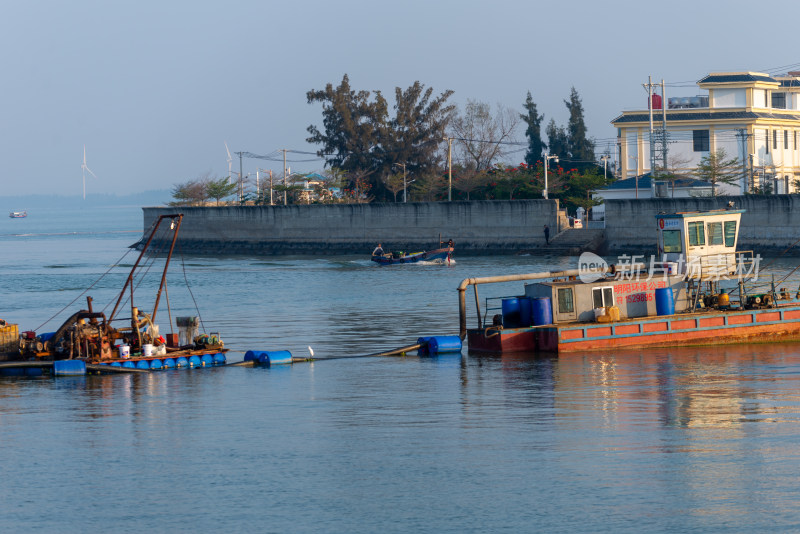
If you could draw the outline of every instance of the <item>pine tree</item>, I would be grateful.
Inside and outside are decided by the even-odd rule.
[[[693,173],[699,179],[712,183],[712,196],[716,196],[716,184],[721,183],[732,185],[736,185],[741,178],[741,164],[737,158],[728,159],[726,151],[721,148],[703,157]]]
[[[559,159],[568,160],[570,159],[569,146],[569,138],[566,130],[562,127],[556,125],[555,121],[551,119],[546,129],[549,145],[549,154],[558,156]]]
[[[547,145],[541,140],[541,123],[544,119],[544,115],[539,115],[536,104],[533,102],[531,93],[528,91],[524,107],[528,114],[521,114],[522,119],[527,125],[525,133],[528,140],[528,149],[525,156],[525,163],[529,165],[533,165],[542,160],[542,154]]]
[[[594,162],[595,158],[594,151],[595,147],[594,142],[586,137],[586,128],[583,113],[583,109],[581,101],[576,89],[572,86],[569,100],[564,102],[569,111],[570,116],[567,128],[567,135],[568,149],[570,157],[575,163],[580,162],[584,164]]]

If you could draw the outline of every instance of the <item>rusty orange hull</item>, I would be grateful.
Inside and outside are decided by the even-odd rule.
[[[659,347],[690,345],[715,345],[760,342],[776,342],[800,340],[800,303],[777,308],[739,311],[722,311],[631,319],[613,323],[574,323],[498,330],[494,328],[468,330],[468,348],[473,351],[504,352],[542,351],[563,353],[630,348]]]

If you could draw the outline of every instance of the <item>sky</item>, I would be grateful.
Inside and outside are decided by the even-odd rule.
[[[646,108],[646,77],[667,81],[667,96],[693,96],[699,92],[693,83],[712,71],[758,71],[776,74],[800,68],[794,25],[800,15],[800,1],[774,0],[761,7],[741,0],[646,2],[637,1],[437,0],[363,0],[273,2],[268,0],[69,0],[7,0],[0,5],[0,134],[1,196],[35,194],[83,195],[83,146],[88,167],[96,176],[86,173],[86,193],[127,194],[171,187],[204,176],[228,176],[227,149],[267,155],[281,149],[315,152],[318,147],[305,141],[309,124],[321,125],[321,105],[307,103],[306,92],[340,82],[346,72],[355,90],[381,90],[392,103],[395,86],[405,88],[418,81],[438,93],[454,90],[450,102],[462,106],[469,100],[521,109],[529,90],[544,118],[565,126],[568,116],[564,102],[574,85],[582,100],[589,137],[595,138],[599,153],[612,146],[616,134],[609,122],[624,110]],[[282,173],[282,161],[243,159],[244,175],[262,169]],[[308,156],[288,154],[293,173],[322,170],[323,161],[306,161]],[[233,154],[232,171],[239,171],[239,159]]]

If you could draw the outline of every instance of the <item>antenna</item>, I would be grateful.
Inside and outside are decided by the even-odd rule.
[[[229,184],[232,183],[232,158],[226,141],[225,144],[227,155],[227,160],[229,168]]]
[[[83,199],[85,200],[86,195],[85,180],[85,175],[87,170],[96,180],[97,177],[88,167],[86,163],[86,149],[84,143],[83,152],[83,162],[81,167],[82,171],[83,181]]]

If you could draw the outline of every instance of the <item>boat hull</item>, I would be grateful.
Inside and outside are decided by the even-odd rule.
[[[800,340],[800,303],[774,308],[740,311],[714,312],[638,318],[612,323],[574,323],[506,329],[489,328],[468,330],[467,334],[469,350],[481,352],[523,352],[534,351],[563,353],[634,348],[679,346],[686,345],[716,345],[755,342],[772,342]]]

